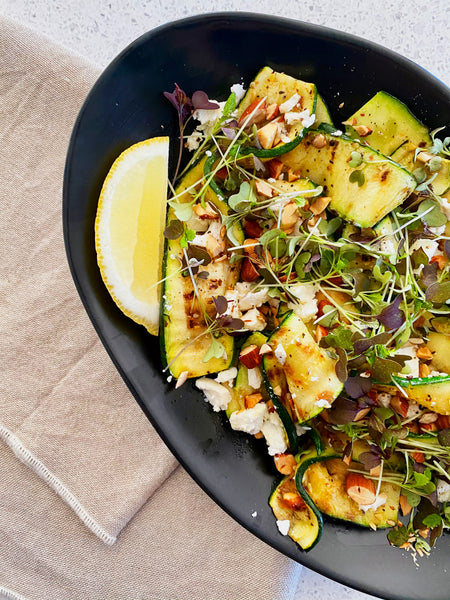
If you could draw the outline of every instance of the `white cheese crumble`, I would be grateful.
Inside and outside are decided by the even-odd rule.
[[[399,374],[401,376],[405,376],[409,378],[415,378],[419,377],[419,360],[416,355],[417,355],[417,346],[410,342],[413,340],[409,340],[409,342],[397,350],[396,354],[411,356],[411,359],[405,361],[405,366]]]
[[[388,393],[384,392],[381,392],[377,394],[377,403],[386,408],[390,407],[391,398],[392,400],[392,395]]]
[[[230,416],[230,424],[233,430],[242,431],[249,434],[254,435],[260,432],[262,428],[264,418],[268,413],[267,407],[265,403],[258,403],[252,408],[242,410],[233,412]]]
[[[431,232],[437,236],[438,236],[442,235],[445,231],[446,227],[445,223],[444,225],[436,227],[428,227],[428,228]]]
[[[268,447],[268,452],[270,456],[283,453],[287,450],[287,446],[286,433],[280,417],[277,412],[270,412],[264,419],[261,430],[266,440]]]
[[[225,410],[232,398],[230,391],[227,388],[217,381],[206,377],[203,377],[196,380],[195,385],[201,390],[202,390],[205,396],[205,400],[211,404],[215,412],[219,412],[221,410]]]
[[[248,382],[249,386],[253,388],[255,390],[260,388],[262,383],[262,376],[259,367],[254,367],[256,368],[249,369],[247,374],[248,378]]]
[[[230,87],[231,94],[232,93],[234,93],[236,97],[236,103],[237,105],[244,96],[246,92],[246,90],[243,86],[242,84],[238,83],[234,84]]]
[[[268,293],[269,289],[265,287],[255,290],[254,289],[251,284],[244,282],[238,282],[235,287],[238,297],[239,307],[241,311],[246,311],[251,309],[260,307],[265,302],[269,301],[270,297]]]
[[[325,399],[321,399],[314,402],[315,405],[320,408],[331,408],[331,404],[326,400]]]
[[[245,328],[251,331],[261,331],[265,329],[266,325],[266,321],[264,317],[257,308],[253,308],[248,311],[242,315],[242,319],[245,325]]]
[[[317,314],[318,309],[316,297],[315,297],[319,287],[315,284],[305,283],[307,284],[297,284],[290,287],[290,293],[298,298],[299,302],[288,302],[288,308],[293,310],[296,315],[297,315],[305,322],[312,320]]]
[[[287,358],[287,354],[282,344],[280,342],[275,349],[274,352],[275,356],[282,366],[283,365],[285,364]]]
[[[276,522],[278,529],[283,536],[287,536],[289,531],[290,525],[290,521],[288,520],[277,520]]]
[[[444,480],[440,479],[439,479],[437,483],[437,496],[438,502],[450,502],[450,484]]]
[[[251,514],[252,518],[254,518],[258,515],[257,511],[255,511]]]
[[[429,260],[435,256],[442,253],[438,248],[438,242],[433,240],[423,239],[419,239],[414,242],[410,248],[411,253],[418,250],[423,250],[423,251]]]
[[[440,204],[441,210],[450,221],[450,202],[447,198],[441,197],[438,198]]]
[[[296,93],[294,93],[291,97],[281,104],[280,103],[279,109],[282,114],[290,112],[298,103],[300,99],[300,96]]]
[[[380,494],[371,505],[359,505],[360,511],[361,509],[364,513],[365,512],[371,509],[375,510],[386,503],[387,496]]]
[[[231,385],[237,375],[237,369],[236,367],[232,367],[230,368],[219,372],[216,377],[216,381],[219,383],[227,383]]]

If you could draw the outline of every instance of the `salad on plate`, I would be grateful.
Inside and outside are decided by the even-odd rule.
[[[232,429],[257,437],[273,459],[278,481],[269,500],[280,534],[289,536],[306,551],[320,540],[325,515],[372,529],[386,528],[388,543],[409,550],[415,558],[429,552],[450,521],[450,139],[426,128],[401,101],[381,90],[336,128],[317,86],[265,66],[246,89],[237,83],[222,103],[197,90],[190,98],[178,85],[165,95],[177,111],[180,132],[180,150],[175,176],[167,199],[164,185],[158,189],[157,213],[136,208],[143,237],[153,237],[154,250],[136,252],[132,243],[129,263],[153,264],[143,289],[153,296],[131,301],[133,286],[115,273],[114,258],[105,266],[105,259],[118,236],[107,233],[114,204],[110,178],[106,179],[97,216],[96,245],[103,279],[121,309],[153,333],[159,331],[164,375],[178,387],[191,377],[214,411],[223,411]],[[113,171],[125,172],[124,164],[139,165],[130,180],[146,179],[144,166],[167,156],[168,139],[159,137],[157,143],[143,144]],[[150,306],[144,319],[135,316],[146,302]],[[128,230],[118,218],[113,227]],[[120,300],[116,289],[128,287]]]

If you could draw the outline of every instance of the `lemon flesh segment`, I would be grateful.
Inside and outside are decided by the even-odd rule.
[[[103,280],[114,301],[127,316],[146,327],[151,334],[157,335],[159,326],[160,297],[164,243],[163,231],[165,227],[167,196],[167,181],[169,137],[159,137],[138,143],[125,150],[114,162],[104,182],[100,196],[95,226],[97,259]]]

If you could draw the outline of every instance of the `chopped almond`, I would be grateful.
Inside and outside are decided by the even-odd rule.
[[[261,364],[261,357],[258,346],[256,344],[252,344],[242,349],[239,355],[239,359],[241,363],[249,369],[253,369]]]
[[[242,262],[241,271],[241,278],[244,282],[248,282],[250,283],[256,281],[259,277],[259,273],[249,257],[245,257]]]
[[[425,461],[425,456],[423,452],[417,451],[415,452],[413,452],[411,456],[417,463],[424,463]]]
[[[274,455],[274,461],[276,468],[281,474],[285,475],[289,475],[293,474],[297,463],[294,456],[289,453],[285,453],[281,454]]]
[[[381,465],[377,465],[379,466],[374,467],[369,470],[369,473],[371,477],[379,477],[381,473]]]
[[[371,480],[358,473],[348,473],[346,480],[346,485],[347,495],[360,505],[369,505],[374,503],[376,499],[376,490],[374,482]]]
[[[318,197],[311,203],[309,209],[314,215],[318,215],[324,211],[330,203],[332,198],[328,197]]]
[[[418,348],[416,354],[419,359],[424,360],[430,360],[434,357],[430,349],[426,346],[421,346],[423,347]]]
[[[277,103],[273,103],[266,108],[266,113],[265,115],[267,120],[270,121],[276,117],[280,114],[279,106]]]
[[[419,377],[424,378],[422,377],[427,377],[430,375],[431,371],[430,367],[426,364],[424,363],[420,363],[419,366]]]
[[[405,516],[409,514],[411,512],[412,508],[408,501],[406,496],[402,494],[399,499],[399,504],[403,515]]]
[[[268,168],[270,176],[274,179],[278,179],[280,176],[282,172],[283,166],[284,166],[282,162],[276,159],[272,159],[266,163],[266,167]]]
[[[257,432],[259,433],[254,434],[254,436],[256,439],[260,439],[264,438],[264,434],[261,432]]]
[[[284,206],[282,210],[281,223],[282,229],[285,231],[295,226],[300,216],[295,202],[289,202]]]
[[[424,151],[422,151],[417,154],[416,160],[425,164],[434,158],[434,155],[431,154]]]
[[[328,333],[328,329],[327,329],[319,324],[318,323],[316,330],[316,340],[318,344],[322,338],[327,336],[329,332]]]
[[[391,406],[396,413],[405,418],[407,415],[409,407],[409,401],[404,397],[400,395],[396,395],[391,398],[390,403]]]
[[[447,263],[447,258],[443,255],[436,255],[431,258],[430,263],[436,263],[438,266],[438,270],[442,270],[446,267]]]
[[[273,195],[273,189],[269,184],[262,180],[258,180],[255,184],[256,189],[259,194],[268,198],[271,198]]]
[[[244,253],[254,259],[257,259],[257,256],[255,248],[260,244],[258,240],[259,239],[250,238],[246,238],[243,243],[244,249]]]
[[[279,124],[275,122],[271,122],[261,127],[257,132],[258,139],[260,144],[263,149],[270,149],[274,144],[279,128]]]
[[[273,392],[278,396],[281,396],[282,391],[281,386],[278,385],[273,388]]]
[[[259,354],[262,355],[273,352],[272,351],[272,349],[269,344],[265,343],[264,343],[259,350]]]
[[[352,421],[357,422],[361,420],[370,412],[371,408],[369,407],[359,410],[357,413],[354,417]]]
[[[438,414],[433,412],[425,412],[419,419],[419,423],[424,424],[429,424],[434,423],[436,422],[438,418]]]
[[[446,415],[441,415],[439,414],[437,419],[435,423],[439,430],[450,428],[450,420],[448,416]]]
[[[298,172],[294,172],[291,168],[289,168],[287,173],[288,175],[288,182],[292,182],[296,181],[300,178],[300,174]]]
[[[245,109],[240,118],[238,123],[240,127],[253,112],[252,116],[249,120],[246,125],[247,127],[255,123],[262,122],[265,118],[265,110],[266,104],[265,100],[261,98],[257,98]]]
[[[245,396],[244,401],[245,409],[252,408],[258,404],[263,398],[263,397],[261,393],[254,393],[249,395]]]
[[[327,144],[327,140],[324,134],[318,134],[313,138],[312,143],[312,144],[315,148],[320,149],[326,146]]]
[[[250,221],[251,220],[247,221],[244,227],[245,234],[251,238],[259,238],[263,232],[263,230],[257,221],[252,220]]]
[[[431,423],[419,423],[420,430],[423,431],[430,432],[434,432],[438,430],[438,428],[435,422]]]
[[[373,130],[369,127],[365,125],[357,125],[353,126],[355,130],[358,134],[359,136],[364,137],[372,133]]]
[[[319,317],[323,316],[324,312],[324,307],[328,305],[330,306],[334,306],[333,305],[329,300],[323,299],[318,302],[318,317]]]
[[[204,208],[200,203],[194,205],[193,210],[198,217],[203,220],[214,220],[219,218],[218,214],[207,202]]]
[[[292,510],[303,510],[306,506],[305,502],[298,493],[291,492],[287,492],[282,495],[282,503],[288,508]]]

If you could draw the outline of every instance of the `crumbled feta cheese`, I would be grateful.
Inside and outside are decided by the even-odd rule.
[[[175,388],[176,389],[180,388],[186,381],[188,378],[189,372],[187,371],[183,371],[178,378],[176,383]]]
[[[225,297],[227,301],[228,305],[226,312],[223,314],[232,316],[234,318],[241,318],[241,312],[239,308],[238,301],[238,293],[236,289],[228,289],[225,293]]]
[[[318,381],[319,379],[320,378],[316,376],[312,376],[311,378],[310,376],[310,381]]]
[[[429,231],[433,233],[437,236],[438,236],[442,235],[445,231],[446,227],[445,223],[444,225],[436,227],[428,227]]]
[[[361,509],[364,513],[365,512],[371,509],[375,510],[386,503],[387,496],[380,494],[371,505],[359,505],[360,511]]]
[[[202,390],[205,396],[205,400],[211,404],[215,412],[219,412],[221,410],[225,410],[232,398],[230,391],[227,388],[217,381],[206,377],[203,377],[196,380],[195,385],[201,390]]]
[[[408,419],[412,419],[418,417],[422,412],[422,410],[417,403],[411,402],[410,401],[406,415],[407,420]]]
[[[382,392],[381,392],[377,394],[377,400],[378,404],[386,408],[390,407],[391,398],[392,400],[392,395],[388,393]]]
[[[261,288],[254,291],[254,286],[246,282],[238,282],[235,287],[239,300],[239,307],[241,311],[245,311],[259,307],[270,299],[268,287]]]
[[[299,121],[302,121],[302,117],[300,112],[286,112],[284,116],[285,120],[285,122],[289,125]]]
[[[230,88],[231,93],[234,93],[236,97],[236,103],[237,105],[244,96],[246,92],[245,88],[239,83],[235,83],[237,84],[233,84]]]
[[[326,400],[325,399],[321,399],[314,402],[315,405],[320,408],[331,408],[331,404]]]
[[[305,434],[306,432],[311,430],[311,427],[300,425],[299,423],[295,423],[295,426],[296,432],[299,437]]]
[[[197,246],[206,247],[209,236],[212,236],[217,242],[219,245],[222,241],[221,232],[223,225],[220,219],[214,219],[209,222],[208,228],[205,232],[201,233],[197,233],[192,241],[192,244]]]
[[[418,250],[423,250],[429,260],[434,256],[442,253],[438,248],[438,242],[433,240],[425,239],[419,239],[414,242],[410,248],[411,253]]]
[[[242,431],[249,434],[254,435],[260,432],[262,428],[264,419],[268,414],[268,412],[266,404],[261,402],[257,404],[252,408],[242,410],[233,412],[230,416],[230,424],[233,430]]]
[[[280,342],[275,349],[274,353],[277,359],[280,363],[282,365],[284,365],[287,357],[287,354],[282,344]]]
[[[187,149],[192,152],[193,151],[197,149],[198,149],[203,138],[203,134],[197,130],[194,130],[186,139],[186,140],[185,144]]]
[[[242,315],[242,319],[245,325],[245,328],[251,331],[261,331],[265,329],[266,325],[266,321],[264,317],[257,308],[253,308]]]
[[[290,526],[290,522],[287,518],[287,520],[277,520],[276,522],[278,529],[283,536],[287,536],[289,531]]]
[[[408,343],[403,346],[396,351],[396,354],[411,356],[411,359],[405,361],[405,365],[399,375],[403,376],[407,376],[409,378],[415,378],[419,377],[419,360],[417,357],[417,345],[412,343],[411,344],[412,340],[409,340]]]
[[[279,109],[282,114],[292,111],[292,110],[298,103],[300,99],[300,96],[296,93],[294,93],[291,97],[281,104],[280,103]]]
[[[306,114],[302,119],[302,123],[305,128],[307,128],[311,127],[314,123],[316,119],[316,116],[313,112],[313,114]],[[307,113],[309,111],[302,111]]]
[[[219,105],[217,109],[196,109],[193,113],[193,118],[200,122],[201,126],[208,126],[204,130],[205,134],[209,134],[208,128],[210,131],[222,115],[223,109],[225,105],[225,102],[218,102],[215,100],[211,100],[211,102],[214,102]]]
[[[264,418],[261,430],[266,440],[268,447],[268,452],[270,456],[274,456],[277,454],[284,453],[287,449],[287,438],[285,430],[280,417],[277,412],[271,412]]]
[[[257,515],[258,514],[257,511],[255,511],[251,514],[252,518],[255,518]]]
[[[248,369],[248,384],[254,389],[258,389],[261,387],[262,381],[262,377],[261,372],[259,367],[254,367],[256,368]]]
[[[220,383],[228,383],[231,385],[237,375],[237,369],[236,367],[232,367],[230,368],[219,372],[216,377],[216,381]]]
[[[450,502],[450,485],[447,481],[440,479],[439,479],[436,486],[438,503],[439,502]]]
[[[167,378],[167,382],[169,382],[169,383],[173,380],[173,376],[171,375],[170,374]]]
[[[206,150],[205,154],[207,154],[205,155],[209,157],[213,154],[212,153],[210,150]]]
[[[438,199],[440,204],[441,210],[450,221],[450,202],[447,198],[443,197],[439,197]]]
[[[312,320],[316,316],[318,308],[317,305],[317,301],[315,297],[318,290],[318,285],[307,283],[305,284],[298,284],[290,287],[290,293],[298,298],[299,302],[289,302],[288,307],[305,322]]]
[[[331,135],[336,136],[340,136],[344,133],[340,130],[336,130],[333,132],[331,132]]]

